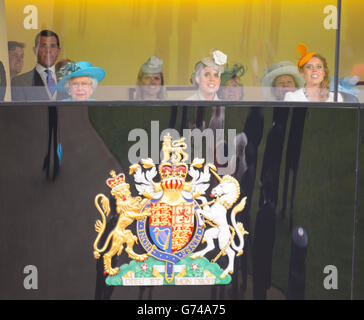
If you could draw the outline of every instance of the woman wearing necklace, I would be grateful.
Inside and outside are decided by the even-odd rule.
[[[302,54],[297,65],[299,71],[305,80],[305,87],[293,92],[287,92],[284,101],[301,101],[324,102],[334,102],[334,93],[329,91],[330,82],[329,71],[326,60],[323,56],[315,52],[308,52],[307,47],[303,44],[298,44],[296,51]],[[338,97],[338,102],[343,102],[343,98],[339,92]]]

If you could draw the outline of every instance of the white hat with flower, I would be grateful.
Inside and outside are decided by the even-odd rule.
[[[224,67],[227,62],[227,55],[222,52],[223,51],[218,50],[214,50],[211,54],[211,56],[209,57],[203,58],[201,61],[203,64],[212,68],[215,69],[221,73],[225,72],[224,71]]]

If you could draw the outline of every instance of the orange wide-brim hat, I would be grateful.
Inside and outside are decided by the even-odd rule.
[[[304,44],[300,43],[299,43],[295,51],[301,53],[301,56],[297,64],[299,71],[302,71],[303,66],[317,53],[315,52],[308,52],[308,50],[306,46]]]

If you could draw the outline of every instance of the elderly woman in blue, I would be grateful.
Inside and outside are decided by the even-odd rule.
[[[73,63],[68,63],[67,65],[60,69],[59,75],[61,78],[57,85],[57,90],[60,91],[67,92],[71,97],[65,100],[79,101],[83,101],[92,100],[90,98],[97,86],[100,81],[102,81],[105,76],[105,70],[101,68],[97,67],[93,67],[91,63],[84,61]]]

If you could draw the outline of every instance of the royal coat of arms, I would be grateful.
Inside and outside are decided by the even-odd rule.
[[[108,276],[105,282],[109,285],[197,285],[228,284],[231,280],[230,274],[234,271],[234,259],[243,253],[245,231],[241,222],[236,223],[236,215],[245,208],[246,198],[235,204],[240,196],[240,188],[236,179],[228,175],[221,177],[216,173],[216,167],[212,164],[204,164],[204,159],[195,158],[189,166],[187,164],[188,154],[183,151],[187,148],[184,138],[173,141],[171,136],[167,133],[162,144],[163,159],[157,168],[153,160],[148,158],[130,166],[129,175],[133,175],[139,196],[133,197],[124,174],[111,171],[106,183],[111,188],[111,194],[115,199],[118,218],[116,226],[108,235],[103,246],[99,249],[99,242],[105,231],[107,217],[110,212],[109,198],[99,193],[95,198],[95,204],[103,220],[96,220],[95,229],[98,234],[94,244],[94,257],[98,260],[103,253],[104,271]],[[112,256],[123,254],[124,244],[126,253],[132,261],[117,268],[112,266]],[[208,201],[204,195],[210,186],[211,173],[219,182],[211,191],[212,200]],[[218,243],[219,253],[210,261],[204,256],[215,248],[215,239]],[[228,264],[223,268],[216,263],[220,256],[228,256]],[[130,230],[126,228],[136,221],[137,236]],[[136,253],[133,247],[139,243],[138,251],[143,250],[143,253]],[[230,208],[230,226],[227,215]],[[155,182],[159,172],[160,180]]]

